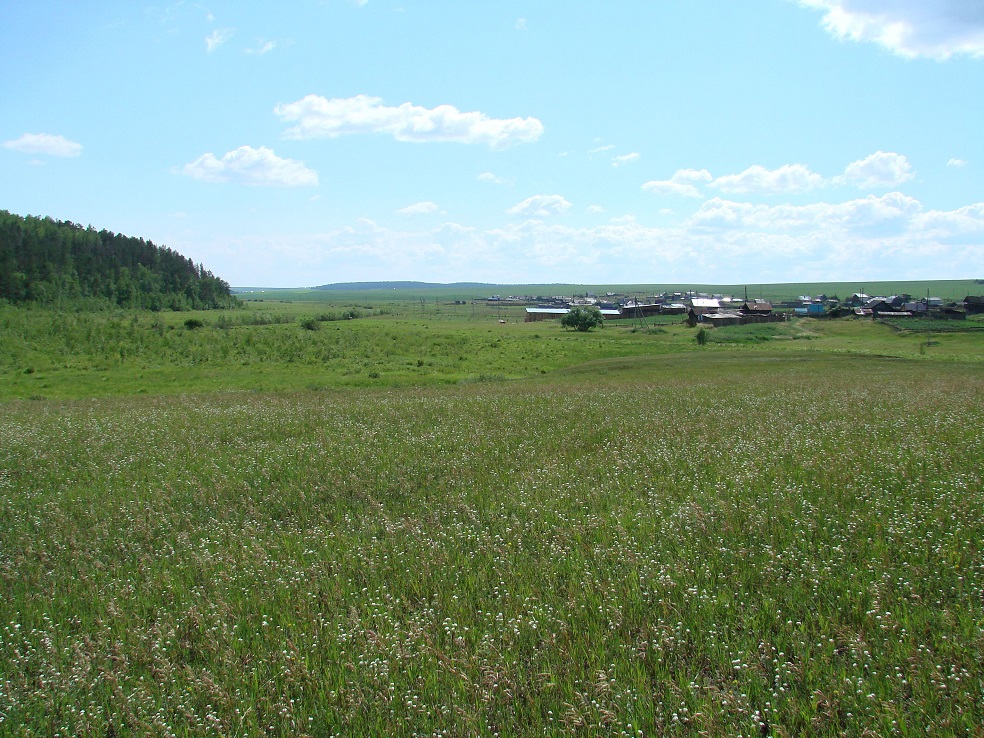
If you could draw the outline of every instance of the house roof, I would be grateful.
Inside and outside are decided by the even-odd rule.
[[[690,301],[693,308],[719,308],[720,304],[718,300],[710,298],[694,298]]]

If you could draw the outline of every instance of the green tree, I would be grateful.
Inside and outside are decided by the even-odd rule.
[[[580,332],[586,332],[595,327],[603,325],[603,319],[599,310],[594,307],[589,307],[575,306],[561,319],[561,325],[566,328],[572,328]]]

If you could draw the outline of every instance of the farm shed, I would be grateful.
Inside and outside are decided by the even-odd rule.
[[[967,311],[963,309],[951,307],[944,307],[939,310],[937,314],[939,318],[949,320],[965,320],[967,315]]]
[[[770,302],[759,300],[747,301],[747,300],[741,304],[739,311],[747,315],[768,315],[773,312],[773,308]]]
[[[690,299],[691,306],[691,310],[697,313],[698,315],[716,312],[721,308],[719,299],[709,298],[698,298],[700,297]]]
[[[624,317],[651,317],[662,313],[663,305],[658,303],[646,303],[628,302],[623,305],[621,309],[621,315]]]
[[[745,301],[740,308],[740,313],[743,319],[742,324],[781,322],[785,321],[785,315],[781,313],[775,313],[772,306],[769,302],[762,300],[756,300],[752,301]]]
[[[668,303],[670,304],[665,304],[660,307],[660,315],[683,315],[687,314],[687,306],[681,303]]]
[[[553,319],[559,319],[570,311],[566,308],[554,308],[526,307],[525,322],[535,322]]]
[[[736,326],[744,324],[743,316],[737,313],[729,312],[719,312],[703,315],[703,321],[705,324],[715,326]]]
[[[969,295],[964,297],[963,305],[967,313],[972,314],[977,314],[984,313],[984,295],[973,296]]]
[[[557,308],[527,307],[524,322],[535,322],[553,319],[559,319],[571,311],[567,308]],[[623,316],[620,310],[613,309],[603,309],[598,310],[604,319],[616,319]]]
[[[796,307],[795,311],[796,315],[817,317],[823,315],[825,311],[823,304],[811,302],[801,307]]]

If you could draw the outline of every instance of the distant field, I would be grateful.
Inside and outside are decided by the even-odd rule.
[[[507,296],[567,296],[582,295],[589,291],[601,297],[608,292],[631,295],[647,295],[687,290],[743,297],[747,289],[748,297],[779,301],[793,300],[802,295],[835,295],[843,299],[860,290],[870,295],[910,294],[916,297],[925,297],[927,293],[945,300],[962,301],[967,294],[984,294],[984,280],[965,280],[909,281],[882,281],[858,283],[800,283],[755,285],[647,284],[625,285],[500,285],[431,287],[366,290],[240,288],[239,297],[246,299],[309,301],[342,304],[363,301],[412,303],[421,299],[435,301],[484,299],[492,295]]]

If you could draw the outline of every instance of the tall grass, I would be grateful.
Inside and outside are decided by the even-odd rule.
[[[694,353],[689,356],[599,365],[552,380],[459,387],[6,403],[0,416],[0,648],[0,732],[12,735],[744,735],[974,735],[984,723],[984,488],[982,484],[984,377],[977,367],[856,358],[815,361]]]

